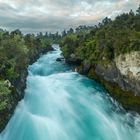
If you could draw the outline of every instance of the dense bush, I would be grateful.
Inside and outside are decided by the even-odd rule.
[[[50,40],[53,40],[52,35],[42,35],[41,33],[35,36],[36,35],[30,34],[24,35],[18,30],[13,31],[10,33],[6,31],[1,29],[0,32],[0,113],[2,118],[4,119],[0,119],[0,126],[2,125],[6,117],[7,116],[8,117],[9,115],[3,115],[3,114],[11,112],[11,108],[13,109],[14,107],[9,108],[10,106],[14,106],[16,103],[18,96],[19,95],[15,95],[16,93],[16,89],[21,78],[20,77],[26,70],[27,72],[27,66],[33,61],[31,60],[37,57],[41,52],[48,49],[50,45]],[[6,81],[8,81],[9,85],[7,85]]]
[[[133,51],[140,50],[140,7],[139,7],[135,14],[131,9],[129,13],[124,13],[118,16],[112,21],[111,19],[107,18],[103,19],[102,23],[99,23],[98,26],[94,26],[89,28],[85,26],[81,27],[81,26],[74,32],[70,34],[65,34],[65,37],[62,38],[62,43],[61,43],[63,55],[67,58],[68,56],[69,58],[71,54],[75,54],[77,57],[83,61],[85,60],[91,63],[98,63],[103,62],[108,63],[113,60],[115,56]]]

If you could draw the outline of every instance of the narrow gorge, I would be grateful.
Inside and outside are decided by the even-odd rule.
[[[45,139],[52,140],[84,140],[86,139],[91,140],[95,139],[106,140],[139,140],[140,134],[140,119],[138,114],[130,113],[126,112],[116,101],[111,98],[104,88],[93,80],[88,79],[88,78],[77,73],[72,71],[72,68],[63,62],[57,62],[56,59],[61,57],[61,52],[58,45],[53,45],[54,51],[51,51],[41,57],[32,65],[28,69],[27,86],[25,90],[25,97],[21,100],[16,108],[15,112],[5,129],[0,135],[0,140],[47,140]]]

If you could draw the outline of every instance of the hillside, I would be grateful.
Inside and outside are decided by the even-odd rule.
[[[125,109],[140,112],[140,75],[139,77],[140,69],[140,11],[140,6],[135,13],[131,9],[129,13],[124,13],[118,16],[113,20],[106,17],[102,22],[88,30],[77,30],[70,33],[68,32],[63,38],[61,42],[62,51],[67,63],[76,65],[76,69],[79,73],[83,74],[100,82],[109,92],[112,96],[122,104]]]
[[[42,53],[46,53],[48,50],[52,49],[50,45],[51,38],[50,36],[42,35],[41,33],[36,36],[32,34],[23,35],[20,31],[21,30],[17,30],[10,32],[1,29],[0,32],[0,131],[4,128],[13,113],[14,110],[18,102],[24,95],[24,90],[26,86],[27,69],[29,64],[32,64]]]

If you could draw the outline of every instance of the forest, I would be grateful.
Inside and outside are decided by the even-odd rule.
[[[70,28],[68,31],[64,30],[60,35],[58,32],[54,34],[45,32],[45,34],[40,33],[36,35],[32,34],[22,34],[20,30],[18,29],[14,31],[10,32],[2,29],[0,31],[0,116],[3,116],[0,120],[0,126],[5,126],[4,122],[10,118],[10,113],[12,113],[17,103],[21,99],[21,95],[17,94],[18,90],[18,85],[22,79],[22,76],[27,70],[28,66],[36,60],[41,54],[46,52],[52,49],[50,44],[56,43],[60,43],[60,48],[61,46],[62,53],[68,62],[70,62],[70,57],[74,58],[75,63],[79,64],[84,63],[88,64],[92,66],[100,63],[105,65],[110,63],[114,58],[116,56],[134,51],[140,51],[140,5],[136,11],[136,12],[131,11],[128,13],[124,13],[118,16],[113,20],[107,17],[102,20],[98,25],[88,26],[80,26],[75,29]],[[26,80],[27,73],[27,71],[24,77]]]
[[[81,26],[74,31],[75,30],[69,30],[67,33],[63,34],[63,39],[62,37],[61,43],[63,54],[65,58],[70,58],[70,55],[73,54],[77,60],[82,61],[80,62],[86,61],[86,63],[108,63],[112,60],[113,60],[115,56],[129,52],[137,50],[140,50],[140,7],[138,7],[137,11],[133,12],[131,9],[129,13],[124,13],[120,15],[119,15],[113,20],[107,17],[105,18],[97,25],[90,27]]]
[[[47,32],[43,35],[42,33],[38,33],[37,35],[32,34],[28,34],[24,35],[19,29],[16,30],[11,32],[1,29],[0,32],[0,117],[1,115],[0,122],[0,129],[2,129],[5,124],[10,117],[14,110],[17,103],[23,96],[23,91],[26,85],[27,70],[28,66],[34,62],[42,54],[46,53],[47,51],[52,49],[51,46],[52,41],[53,43],[54,37],[57,41],[60,37],[61,36],[56,33],[56,34],[47,33]]]
[[[131,10],[127,13],[123,13],[119,15],[113,20],[107,17],[105,18],[97,25],[90,27],[81,26],[75,30],[70,30],[65,34],[63,36],[60,44],[63,56],[65,57],[67,63],[76,65],[76,71],[89,77],[90,78],[95,80],[102,84],[105,88],[111,95],[115,99],[127,110],[134,110],[140,112],[139,108],[140,104],[140,96],[135,96],[136,90],[137,88],[139,91],[139,79],[137,75],[137,80],[131,78],[127,78],[134,74],[130,71],[128,72],[128,76],[121,75],[121,71],[117,67],[115,61],[117,57],[122,56],[122,61],[125,62],[125,55],[134,52],[140,52],[140,5],[135,13]],[[139,57],[138,62],[139,68]],[[133,89],[132,87],[133,84]]]

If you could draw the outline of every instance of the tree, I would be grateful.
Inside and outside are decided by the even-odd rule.
[[[111,22],[111,19],[107,17],[103,19],[102,22],[103,25],[106,25]]]
[[[138,8],[136,11],[137,15],[140,15],[140,4]]]
[[[67,34],[71,34],[75,32],[74,31],[71,27],[67,32]]]
[[[62,33],[62,37],[65,37],[67,35],[65,29]]]
[[[41,31],[38,35],[37,33],[37,38],[42,38],[43,36],[42,32]]]
[[[132,9],[131,9],[129,13],[130,16],[134,16],[135,15]]]
[[[48,37],[48,32],[46,32],[45,35],[45,37]]]
[[[13,31],[12,30],[11,35],[18,35],[22,36],[22,34],[20,30],[18,29],[17,29]]]

